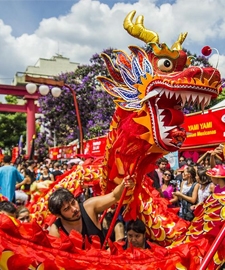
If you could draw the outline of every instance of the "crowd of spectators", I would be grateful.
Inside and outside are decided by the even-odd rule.
[[[223,165],[223,147],[221,145],[212,151],[208,151],[200,156],[196,163],[191,158],[179,157],[179,168],[174,171],[165,157],[160,158],[156,164],[156,168],[146,175],[152,180],[153,186],[159,193],[160,196],[168,200],[168,207],[179,208],[178,214],[181,218],[190,221],[194,218],[194,210],[209,196],[213,193],[225,193],[225,168]],[[67,234],[72,230],[76,230],[84,236],[99,235],[102,246],[113,218],[115,210],[115,205],[118,201],[125,186],[132,189],[134,187],[133,176],[129,176],[109,194],[99,197],[93,195],[91,187],[80,184],[84,192],[77,199],[69,190],[61,188],[52,193],[49,199],[48,206],[51,213],[56,216],[56,220],[49,228],[49,234],[56,237],[60,237],[60,230]],[[6,199],[0,202],[0,213],[6,214],[17,219],[22,223],[31,222],[31,214],[26,206],[30,199],[31,193],[34,188],[46,188],[63,174],[72,169],[75,164],[71,163],[66,163],[52,162],[49,160],[39,163],[29,160],[17,165],[11,164],[11,156],[4,156],[3,162],[0,168],[0,182],[1,194]],[[140,219],[132,220],[127,223],[123,221],[122,215],[119,215],[114,226],[113,232],[110,236],[111,241],[125,241],[123,248],[129,248],[130,245],[141,248],[150,248],[145,233],[146,230],[145,225]]]

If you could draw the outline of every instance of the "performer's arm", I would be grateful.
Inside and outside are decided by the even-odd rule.
[[[112,205],[118,202],[119,201],[123,191],[125,187],[129,188],[133,188],[134,187],[134,183],[133,178],[134,177],[128,176],[123,179],[123,181],[110,193],[105,195],[99,196],[94,197],[90,198],[84,202],[84,205],[85,209],[89,212],[92,208],[95,214],[99,214],[103,212],[103,211],[107,209]]]

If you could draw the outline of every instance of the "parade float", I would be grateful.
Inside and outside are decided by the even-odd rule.
[[[152,180],[145,175],[153,169],[157,159],[167,153],[179,150],[186,137],[186,132],[181,126],[184,120],[182,109],[186,102],[199,105],[202,109],[209,104],[210,100],[217,97],[221,90],[221,79],[219,71],[212,67],[191,66],[191,59],[181,47],[188,33],[181,33],[175,43],[169,47],[164,43],[160,43],[158,34],[145,28],[143,22],[143,16],[138,16],[134,23],[135,11],[131,11],[124,20],[124,27],[130,35],[141,40],[145,43],[143,47],[135,46],[129,46],[130,54],[117,50],[117,58],[114,63],[106,54],[102,55],[110,74],[111,78],[102,77],[98,78],[103,88],[114,97],[116,107],[107,137],[104,159],[101,164],[78,165],[71,171],[64,175],[46,191],[35,197],[29,207],[33,217],[37,221],[29,224],[21,224],[17,221],[6,216],[1,216],[0,237],[0,269],[110,269],[198,269],[202,263],[224,223],[225,216],[224,209],[225,200],[224,195],[213,194],[201,205],[195,210],[195,218],[191,223],[178,217],[177,213],[178,209],[168,208],[169,201],[160,197],[158,193],[152,186]],[[74,230],[69,236],[64,235],[60,238],[50,237],[45,229],[50,221],[47,203],[49,196],[56,188],[63,187],[68,188],[76,195],[80,194],[80,180],[93,186],[100,181],[101,194],[105,194],[113,190],[122,180],[126,175],[134,175],[136,184],[134,188],[123,194],[119,205],[124,204],[124,220],[140,218],[146,225],[151,248],[147,251],[134,248],[123,250],[120,244],[108,242],[110,252],[101,247],[98,239],[93,237],[91,245],[87,240],[85,248],[82,251],[82,236]],[[220,240],[220,246],[214,247],[213,258],[208,263],[208,269],[219,269],[225,257],[223,244]]]

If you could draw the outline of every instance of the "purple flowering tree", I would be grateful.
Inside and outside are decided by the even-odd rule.
[[[104,63],[104,62],[99,54],[96,54],[91,57],[89,65],[80,65],[75,72],[63,73],[56,78],[56,80],[62,80],[74,90],[76,94],[83,131],[84,137],[88,139],[95,137],[104,135],[107,133],[115,107],[113,102],[113,98],[100,88],[100,85],[96,78],[98,75],[108,76],[108,72]],[[36,149],[39,149],[39,155],[43,157],[48,153],[48,148],[57,145],[66,145],[79,137],[79,133],[76,113],[73,101],[73,97],[71,92],[68,88],[64,87],[59,98],[55,98],[50,94],[39,99],[40,105],[40,113],[44,115],[39,120],[44,128],[38,135],[36,141]],[[103,51],[115,60],[115,58],[112,48]]]

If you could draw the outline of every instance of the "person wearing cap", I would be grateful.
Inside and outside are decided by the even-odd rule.
[[[211,177],[212,181],[215,185],[214,193],[216,193],[225,194],[225,165],[220,164],[218,165],[217,165],[211,169],[207,171],[207,175],[209,175]]]
[[[175,179],[176,180],[178,184],[177,186],[177,190],[180,190],[180,187],[183,180],[183,173],[184,169],[188,167],[187,163],[186,165],[185,163],[183,166],[176,170],[176,174]]]

